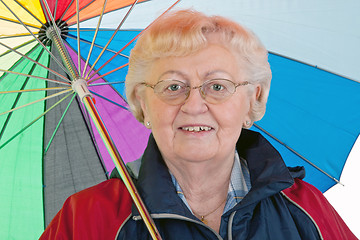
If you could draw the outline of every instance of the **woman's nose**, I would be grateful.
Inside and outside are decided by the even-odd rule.
[[[207,103],[204,98],[204,97],[201,92],[201,88],[197,87],[193,87],[195,88],[190,88],[189,96],[188,97],[182,105],[181,108],[182,111],[191,114],[199,114],[207,111],[208,109]]]

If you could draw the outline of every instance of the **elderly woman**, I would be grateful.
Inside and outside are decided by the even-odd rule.
[[[136,118],[152,131],[147,147],[141,159],[128,164],[128,168],[147,207],[163,239],[356,239],[319,191],[312,186],[299,179],[305,175],[303,168],[287,169],[278,152],[259,134],[246,129],[264,116],[271,78],[271,73],[265,48],[253,33],[233,22],[221,17],[208,17],[198,12],[187,10],[169,14],[157,21],[143,33],[131,53],[129,70],[126,82],[127,94],[130,107]],[[150,239],[149,234],[136,209],[131,207],[131,200],[122,182],[113,172],[114,178],[70,197],[44,233],[42,239],[70,238],[87,239]]]

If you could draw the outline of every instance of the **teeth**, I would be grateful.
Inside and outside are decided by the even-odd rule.
[[[196,126],[194,127],[182,127],[182,129],[190,132],[194,132],[207,131],[211,130],[211,127],[203,126]]]

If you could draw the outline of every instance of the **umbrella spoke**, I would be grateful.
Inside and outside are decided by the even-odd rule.
[[[24,6],[16,0],[13,0],[22,8],[36,20],[43,26],[44,26],[44,25],[40,19],[38,18],[30,11]]]
[[[55,71],[38,62],[23,54],[19,52],[13,48],[12,49],[9,45],[8,47],[7,45],[0,42],[0,45],[5,47],[9,49],[11,51],[18,54],[22,57],[29,60],[38,65],[44,68],[50,72],[51,72],[56,75],[68,82],[71,82],[68,79]],[[46,46],[45,48],[47,49]]]
[[[88,28],[90,29],[81,29],[78,31],[83,32],[87,32],[91,31],[92,32],[94,31],[93,28]],[[100,29],[97,31],[113,31],[110,29],[98,28]],[[77,30],[73,28],[70,28],[66,31],[71,32],[76,32]],[[128,30],[125,29],[121,31],[131,31],[136,30],[136,29]],[[139,30],[140,30],[142,29],[137,29]]]
[[[12,116],[12,112],[10,112],[5,121],[2,129],[0,133],[0,139],[1,139],[4,133],[6,127]],[[12,109],[14,109],[18,103],[22,93],[18,93],[15,99],[11,108]],[[20,90],[24,90],[29,81],[29,76],[24,82],[21,87]],[[33,65],[29,73],[32,74],[34,70],[36,65]],[[37,57],[36,61],[40,61],[39,60],[41,56],[41,52]]]
[[[100,26],[103,16],[107,2],[107,0],[105,0],[101,13],[99,17],[99,18],[95,31],[93,39],[91,43],[91,45],[86,61],[83,71],[82,76],[86,75],[85,74],[85,72],[89,62],[90,56],[92,52],[95,42]],[[79,32],[78,33],[78,37],[80,40],[79,33]],[[78,27],[78,32],[79,30],[79,28]]]
[[[20,45],[13,48],[14,49],[19,49],[25,46],[34,42],[35,40],[33,39]],[[5,52],[1,54],[0,53],[0,57],[2,57],[8,54],[13,52],[10,47],[6,47],[10,50],[8,50]],[[0,40],[0,45],[5,46],[7,45],[1,43],[1,42]],[[30,52],[31,54],[31,51]]]
[[[15,109],[21,97],[23,92],[27,91],[29,89],[25,89],[29,82],[30,78],[30,77],[34,72],[36,68],[37,65],[33,64],[29,72],[30,73],[25,75],[29,75],[24,81],[16,97],[13,102],[11,109]],[[2,129],[0,133],[0,139],[1,139],[4,133],[6,127],[12,116],[13,112],[13,111],[7,112],[9,113],[7,116]],[[41,50],[36,58],[36,62],[39,62],[40,59],[44,50],[42,48]],[[20,63],[19,61],[18,63]],[[0,115],[2,115],[1,113]],[[17,67],[17,64],[16,65]],[[15,67],[14,68],[15,70]]]
[[[56,19],[57,8],[58,4],[58,0],[55,1],[55,6],[53,16],[54,19]]]
[[[81,74],[81,56],[80,39],[80,35],[79,31],[80,27],[79,14],[79,0],[76,0],[76,8],[77,24],[77,38],[78,56],[77,54],[78,62],[78,72],[80,76]]]
[[[57,80],[51,79],[46,78],[34,75],[21,73],[8,70],[0,69],[0,72],[3,72],[12,74],[16,75],[25,76],[31,78],[39,79],[47,81],[52,82],[63,85],[68,85],[68,86],[71,84],[63,82]],[[0,93],[2,93],[1,91]]]
[[[52,87],[50,88],[46,88],[30,89],[17,90],[9,91],[0,91],[0,94],[17,93],[29,92],[44,91],[60,90],[69,89],[66,87]]]
[[[110,71],[106,73],[95,78],[90,80],[89,82],[88,80],[88,84],[89,84],[96,81],[97,80],[102,78],[110,74],[123,68],[129,65],[129,63],[127,63]]]
[[[65,11],[64,11],[62,15],[62,16],[58,19],[62,21],[62,20],[69,9],[72,4],[74,0],[70,0],[72,1],[70,2],[69,3]]]
[[[124,81],[118,81],[116,82],[105,82],[101,83],[89,84],[89,87],[94,86],[110,85],[117,84],[123,84],[126,82]]]
[[[340,182],[340,181],[323,170],[319,167],[303,156],[287,145],[279,139],[274,136],[258,125],[254,123],[253,125],[257,128],[264,132],[265,133],[273,139],[285,147],[303,160],[330,178],[337,183],[341,185],[345,185]]]
[[[31,31],[17,15],[5,4],[3,0],[0,0],[5,6],[18,20],[26,29],[37,41],[50,55],[59,65],[64,71],[70,75],[69,71],[65,68],[64,67],[54,55],[49,50]]]
[[[137,4],[138,0],[135,0],[120,23],[104,47],[104,48],[98,56],[97,58],[92,65],[88,72],[84,78],[86,79],[97,63],[98,62],[105,51],[110,44],[113,39],[128,17],[136,4]]]
[[[122,48],[114,55],[99,68],[95,71],[94,71],[90,77],[87,78],[91,79],[93,77],[103,68],[110,62],[125,49],[137,39],[143,32],[144,31],[152,25],[152,23],[149,24],[149,25],[138,34],[131,40]],[[181,0],[177,0],[177,1],[162,13],[158,18],[153,21],[154,22],[165,14],[178,4]],[[94,63],[93,67],[95,65]]]
[[[4,35],[0,37],[0,39],[5,39],[19,37],[26,37],[31,35],[27,33],[18,33],[20,34],[16,34],[8,35],[4,36]]]
[[[51,22],[50,18],[49,20],[49,15],[51,15],[51,12],[48,8],[47,10],[45,5],[44,7],[44,1],[42,0],[43,1],[39,1],[42,7],[45,11],[44,12],[45,17],[47,22]]]
[[[49,6],[46,0],[41,0],[40,2],[44,4],[49,14],[51,21],[48,21],[52,23],[54,27],[52,32],[55,32],[56,35],[60,41],[58,43],[62,44],[63,46],[63,43],[61,39],[61,35],[58,28],[54,18],[53,17],[50,13],[51,13]],[[50,52],[54,59],[65,72],[71,76],[73,76],[74,75],[69,72],[71,70],[67,68],[64,68],[63,64],[59,62],[59,60],[49,51]],[[45,14],[46,16],[48,15],[46,14]],[[1,1],[3,0],[0,0]]]
[[[0,116],[5,114],[10,113],[23,108],[39,102],[44,101],[48,99],[50,99],[63,94],[68,92],[73,91],[71,87],[70,89],[64,90],[62,91],[51,95],[37,100],[23,105],[15,108],[13,108],[9,110],[2,113],[0,113]]]
[[[86,8],[92,4],[92,3],[96,1],[97,0],[91,0],[93,1],[88,1],[88,3],[81,8],[80,11]],[[74,13],[68,16],[68,20],[72,18],[76,13]],[[72,5],[74,1],[75,0],[72,0],[71,4],[68,5]],[[71,23],[70,25],[72,25]],[[64,14],[65,16],[65,13]]]
[[[46,154],[54,137],[55,137],[57,130],[58,132],[59,127],[62,122],[63,119],[68,111],[69,108],[74,99],[75,99],[76,95],[77,94],[73,94],[73,96],[69,102],[60,119],[51,137],[50,138],[48,143],[44,151],[44,154]],[[50,108],[52,108],[56,105],[63,101],[67,96],[65,97],[56,103]]]
[[[96,92],[90,90],[91,93],[111,103],[117,106],[126,110],[130,110],[128,108],[124,106],[109,99],[97,93],[94,93]]]
[[[88,44],[90,44],[101,49],[104,49],[104,47],[97,44],[89,43],[91,42],[81,39],[79,40],[82,42]],[[77,38],[71,35],[68,35],[62,34],[62,36],[65,36],[72,39],[77,39]],[[106,49],[104,50],[112,53],[117,53],[117,52],[111,49]],[[119,55],[124,57],[129,58],[129,56],[120,53]]]
[[[24,24],[26,23],[21,24],[21,22],[10,19],[5,18],[1,17],[0,16],[0,20],[6,21],[17,24],[22,25],[26,25],[28,27],[34,28],[39,30],[42,28],[40,28],[37,26],[36,26],[29,24]]]
[[[52,106],[37,117],[31,122],[16,133],[5,142],[1,145],[0,144],[0,149],[1,149],[5,146],[15,138],[19,135],[36,122],[47,113],[51,110],[57,105],[72,94],[76,95],[73,93],[69,93],[56,103]],[[4,133],[3,132],[5,127],[5,124],[3,130],[1,133]],[[2,134],[1,134],[0,136],[0,140],[2,135]]]

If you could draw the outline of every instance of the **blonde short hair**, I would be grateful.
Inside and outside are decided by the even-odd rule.
[[[267,51],[260,41],[253,33],[237,23],[223,17],[217,16],[207,16],[199,12],[191,10],[181,10],[166,14],[157,20],[140,36],[131,52],[129,62],[129,68],[125,84],[128,103],[132,112],[138,121],[143,123],[144,117],[140,104],[135,94],[135,88],[141,83],[147,81],[144,78],[146,72],[154,61],[160,58],[167,57],[185,56],[200,50],[206,47],[208,43],[208,37],[210,33],[216,33],[220,42],[233,51],[236,56],[240,59],[239,64],[247,73],[247,80],[251,83],[261,85],[261,91],[260,95],[254,104],[252,104],[250,117],[253,122],[261,119],[265,113],[266,105],[270,87],[271,77],[271,72],[268,60],[268,55]],[[138,91],[142,94],[143,91]]]

